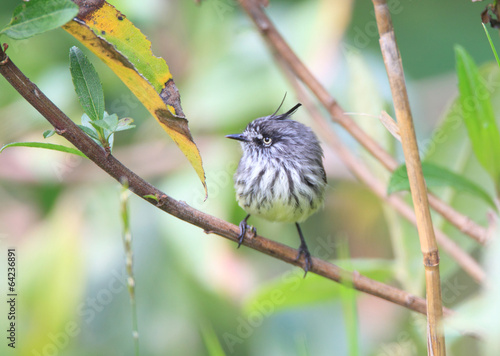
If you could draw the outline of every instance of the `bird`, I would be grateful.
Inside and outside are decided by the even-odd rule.
[[[242,149],[242,155],[234,176],[234,185],[238,204],[248,215],[239,223],[238,249],[240,246],[249,227],[256,234],[256,229],[246,224],[252,214],[269,221],[295,223],[299,236],[300,244],[296,260],[303,256],[305,276],[312,266],[312,259],[299,224],[303,222],[323,206],[327,181],[323,163],[323,151],[316,135],[309,127],[290,118],[302,104],[299,103],[283,114],[277,114],[281,106],[271,115],[258,118],[250,122],[242,133],[228,135],[224,137],[239,141]]]

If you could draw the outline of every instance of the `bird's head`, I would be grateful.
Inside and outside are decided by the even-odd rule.
[[[306,126],[289,118],[301,105],[300,102],[284,114],[276,115],[276,113],[269,116],[258,118],[248,124],[245,130],[240,134],[227,135],[226,137],[232,139],[240,141],[243,149],[244,153],[270,156],[274,156],[278,155],[283,158],[293,158],[293,155],[301,152],[305,149],[321,150],[317,143],[317,139],[313,132]]]

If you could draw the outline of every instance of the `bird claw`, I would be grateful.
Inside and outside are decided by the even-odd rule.
[[[304,278],[305,278],[308,272],[312,267],[312,258],[308,249],[306,245],[302,244],[301,244],[298,250],[298,255],[297,253],[296,261],[300,260],[300,258],[303,254],[304,258],[304,266],[303,268],[305,272],[304,274]]]
[[[249,229],[253,232],[253,236],[254,238],[257,234],[256,228],[247,224],[246,219],[244,219],[239,223],[240,232],[238,236],[238,248],[240,247],[243,242],[245,235],[248,229]]]

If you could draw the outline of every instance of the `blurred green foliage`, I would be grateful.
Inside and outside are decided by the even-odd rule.
[[[443,167],[427,162],[422,162],[422,168],[427,187],[431,190],[436,187],[449,187],[454,189],[463,193],[467,192],[479,199],[483,199],[490,207],[492,209],[498,212],[494,198],[480,186],[465,178],[461,174],[457,174]],[[405,163],[393,171],[387,189],[387,194],[391,194],[395,192],[404,191],[410,191],[410,187]]]
[[[130,221],[134,242],[134,270],[141,355],[219,355],[217,341],[226,355],[347,355],[348,343],[341,300],[334,294],[341,287],[311,275],[299,282],[304,286],[292,290],[282,282],[301,270],[214,236],[167,215],[134,196],[130,197]],[[120,225],[118,184],[84,159],[62,153],[26,148],[11,148],[0,155],[0,232],[2,251],[11,246],[19,250],[19,312],[18,351],[19,355],[133,355],[132,325]],[[184,0],[111,1],[151,39],[154,53],[166,59],[180,92],[183,108],[203,157],[210,197],[205,203],[203,190],[184,156],[119,79],[90,53],[84,50],[101,78],[108,112],[134,119],[137,127],[116,137],[113,154],[133,170],[175,198],[214,215],[236,223],[246,214],[235,203],[232,177],[240,154],[223,135],[241,131],[250,120],[273,112],[287,91],[287,104],[294,105],[293,92],[280,73],[259,34],[235,2],[228,0],[206,0],[199,6]],[[460,43],[480,65],[493,59],[478,16],[485,5],[463,1],[392,1],[395,30],[407,76],[422,155],[425,159],[462,175],[495,196],[492,182],[474,157],[457,108],[453,48]],[[291,45],[347,111],[378,115],[381,108],[390,108],[389,90],[379,50],[372,6],[370,1],[322,0],[270,1],[269,14]],[[303,229],[312,255],[329,260],[337,258],[340,240],[348,239],[353,268],[423,297],[424,293],[422,258],[415,228],[395,214],[364,187],[352,179],[329,148],[325,149],[329,189],[325,209],[305,222]],[[79,122],[82,110],[72,86],[67,50],[78,43],[63,30],[54,30],[27,40],[9,41],[8,55],[26,75],[75,122]],[[389,303],[356,292],[360,350],[361,355],[420,355],[425,353],[425,319]],[[13,141],[40,141],[50,125],[1,78],[0,83],[0,146]],[[446,254],[441,254],[444,304],[450,308],[463,304],[480,289]],[[434,191],[459,210],[485,226],[488,204],[449,188],[438,188]],[[293,225],[267,223],[257,218],[252,221],[262,235],[293,246],[298,242]],[[448,347],[452,355],[478,354],[478,342],[446,327]],[[355,119],[399,158],[400,150],[374,117],[359,116]],[[438,226],[477,258],[482,254],[481,247],[436,215],[432,217]],[[498,66],[485,64],[479,70],[489,84],[495,118],[500,117]],[[7,24],[18,1],[3,0],[0,13],[0,26]],[[256,300],[274,303],[271,311],[248,308]],[[368,160],[346,133],[336,127],[349,147]],[[375,162],[370,162],[374,174],[387,180],[387,175]],[[297,112],[296,119],[312,126],[304,111]],[[56,134],[47,141],[66,145]],[[281,291],[289,299],[272,299]],[[7,313],[1,306],[0,321]]]
[[[28,2],[23,2],[16,7],[12,15],[12,19],[10,23],[0,31],[0,34],[4,34],[13,39],[22,40],[59,27],[71,20],[78,14],[79,7],[70,0],[54,0],[50,1],[42,0],[33,0]]]

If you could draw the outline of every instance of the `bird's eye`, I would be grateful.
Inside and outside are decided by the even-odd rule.
[[[272,139],[268,137],[264,137],[262,141],[263,142],[265,146],[270,146],[272,142]]]

